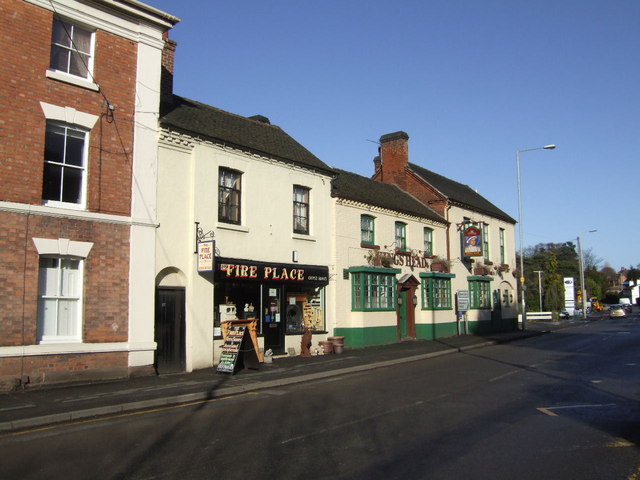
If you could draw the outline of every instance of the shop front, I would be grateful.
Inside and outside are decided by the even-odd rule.
[[[306,328],[315,333],[325,332],[325,307],[324,288],[328,283],[328,267],[324,266],[274,263],[232,258],[217,257],[215,263],[214,286],[214,337],[221,338],[221,322],[236,319],[258,319],[258,335],[262,338],[264,351],[271,349],[275,355],[287,353],[287,348],[291,345],[299,345],[299,339]]]

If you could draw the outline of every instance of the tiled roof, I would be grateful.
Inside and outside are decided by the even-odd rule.
[[[162,127],[172,129],[198,137],[220,142],[233,147],[270,157],[285,162],[312,169],[328,175],[333,175],[333,170],[291,137],[278,126],[269,124],[267,117],[257,116],[249,118],[227,112],[205,104],[174,95],[171,102],[163,102],[160,121]]]
[[[447,223],[446,219],[418,200],[395,185],[383,183],[343,170],[335,169],[337,175],[332,182],[332,196],[342,198],[367,204],[429,219],[443,224]]]
[[[516,224],[516,220],[490,202],[485,198],[470,187],[433,172],[417,165],[409,163],[409,169],[448,198],[452,202],[468,208],[479,213],[485,213],[508,222]]]

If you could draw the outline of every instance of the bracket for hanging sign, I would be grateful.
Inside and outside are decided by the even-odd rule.
[[[198,254],[198,244],[203,241],[208,240],[213,240],[216,234],[212,230],[205,233],[200,226],[200,222],[195,222],[195,242],[196,242],[194,254]]]

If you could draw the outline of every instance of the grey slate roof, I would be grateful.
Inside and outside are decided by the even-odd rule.
[[[314,170],[332,176],[334,170],[323,162],[276,125],[271,125],[266,117],[256,116],[249,118],[227,112],[217,108],[186,98],[174,95],[171,101],[163,103],[161,111],[160,123],[162,127],[225,144],[234,147]]]
[[[480,213],[485,213],[511,223],[517,223],[516,220],[490,202],[467,185],[462,184],[412,163],[409,163],[409,168],[422,179],[446,196],[452,202],[464,206]]]
[[[372,179],[339,169],[334,169],[337,175],[332,181],[331,197],[338,197],[396,211],[429,219],[444,224],[448,223],[442,216],[418,200],[395,185],[382,183]]]

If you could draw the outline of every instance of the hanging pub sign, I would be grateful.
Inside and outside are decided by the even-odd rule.
[[[209,272],[214,270],[214,266],[215,240],[208,240],[206,241],[199,241],[197,245],[197,272]]]
[[[466,228],[463,232],[463,255],[469,257],[477,257],[483,255],[482,246],[482,233],[480,229],[473,226],[471,226]]]

